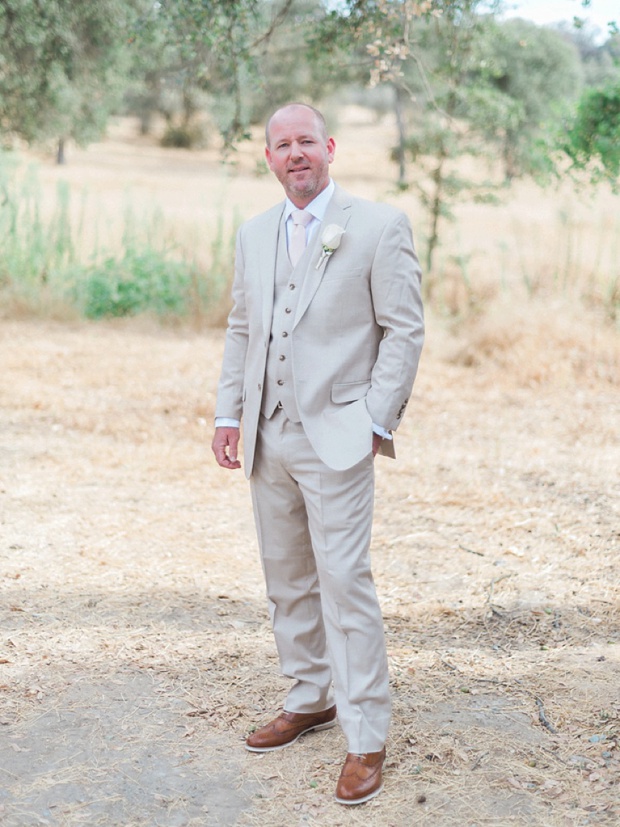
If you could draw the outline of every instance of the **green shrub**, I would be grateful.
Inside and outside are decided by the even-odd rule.
[[[125,211],[121,250],[117,253],[99,247],[97,227],[103,219],[95,215],[95,245],[83,238],[87,224],[92,236],[93,224],[87,222],[83,195],[81,209],[72,219],[70,186],[65,182],[59,181],[52,210],[43,210],[43,195],[35,164],[23,170],[16,155],[0,153],[0,288],[5,307],[14,302],[39,314],[47,306],[65,305],[92,319],[126,316],[147,312],[163,317],[196,314],[213,301],[220,281],[219,264],[217,274],[198,274],[192,261],[179,252],[174,244],[163,242],[169,234],[159,213],[137,218],[129,205]],[[222,242],[218,231],[218,248]]]
[[[68,275],[73,285],[71,289],[72,296],[86,317],[94,319],[127,316],[149,311],[161,316],[186,314],[188,307],[192,277],[190,266],[186,263],[169,259],[163,254],[153,249],[137,250],[129,249],[121,259],[109,257],[102,262],[86,268],[78,268]]]

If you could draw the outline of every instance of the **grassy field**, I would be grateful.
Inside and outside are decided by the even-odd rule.
[[[246,481],[216,467],[208,449],[224,332],[200,315],[180,324],[162,324],[150,316],[88,323],[65,304],[4,292],[0,338],[0,822],[4,826],[169,827],[355,827],[582,827],[619,824],[620,740],[620,507],[620,345],[610,292],[618,277],[618,202],[604,193],[585,201],[567,189],[545,193],[521,184],[501,208],[461,207],[429,282],[428,338],[412,403],[397,436],[397,461],[378,460],[373,564],[386,623],[394,708],[384,793],[366,806],[349,810],[334,804],[333,793],[346,747],[339,729],[307,737],[287,751],[258,757],[243,750],[243,736],[279,708],[286,690],[269,627]],[[164,152],[121,121],[105,143],[71,153],[68,168],[38,167],[45,216],[54,214],[58,181],[67,181],[82,245],[121,245],[127,204],[147,227],[154,210],[163,236],[210,267],[214,240],[231,236],[235,223],[279,199],[279,186],[259,170],[260,143],[241,149],[236,169],[221,170],[215,150]],[[423,244],[423,217],[413,195],[393,193],[385,152],[391,133],[351,112],[338,129],[334,177],[352,192],[402,204]]]

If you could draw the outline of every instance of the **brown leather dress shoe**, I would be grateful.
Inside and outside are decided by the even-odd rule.
[[[336,722],[336,705],[318,713],[296,713],[284,711],[274,720],[249,735],[246,740],[246,749],[255,752],[263,752],[281,749],[296,742],[301,735],[310,731],[318,731],[328,729],[334,726]]]
[[[361,804],[371,799],[380,793],[383,788],[382,779],[382,769],[386,754],[385,747],[381,751],[362,754],[348,753],[336,788],[336,799],[338,803],[348,805]]]

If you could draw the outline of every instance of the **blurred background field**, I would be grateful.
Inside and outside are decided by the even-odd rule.
[[[174,3],[108,0],[77,7],[28,1],[0,9],[3,70],[0,74],[0,235],[0,306],[3,317],[106,318],[147,314],[167,324],[222,325],[226,316],[236,230],[240,222],[281,198],[278,184],[269,175],[263,156],[263,121],[278,104],[300,98],[320,105],[339,144],[333,176],[355,194],[396,203],[410,215],[425,276],[425,299],[447,334],[463,339],[458,358],[471,361],[492,356],[528,363],[525,339],[541,354],[539,338],[545,330],[550,349],[576,350],[575,369],[589,347],[602,352],[601,376],[616,376],[607,341],[617,329],[620,300],[620,34],[613,18],[602,28],[588,19],[593,3],[573,1],[563,21],[544,27],[519,17],[512,4],[495,0],[433,0],[378,3],[367,0],[184,0]]]
[[[263,141],[260,130],[240,147],[233,165],[223,166],[217,149],[190,150],[161,148],[154,139],[139,135],[136,121],[125,117],[112,122],[107,139],[83,149],[73,148],[71,165],[57,166],[26,150],[4,165],[4,244],[1,256],[15,274],[1,289],[3,318],[32,317],[72,320],[84,315],[96,318],[143,313],[168,325],[190,324],[199,330],[225,323],[234,257],[234,236],[239,223],[281,199],[278,182],[262,173]],[[438,338],[448,357],[471,365],[490,360],[511,369],[523,381],[563,380],[574,374],[618,382],[618,309],[620,305],[620,198],[605,187],[583,189],[568,181],[544,189],[531,181],[519,181],[503,194],[499,204],[462,204],[455,209],[455,220],[447,224],[431,272],[424,272],[424,289],[428,310],[437,320]],[[388,115],[378,122],[366,110],[351,105],[340,110],[335,133],[338,148],[331,173],[340,184],[356,194],[397,204],[409,214],[422,260],[427,242],[426,217],[415,193],[395,188],[389,153],[395,125]]]

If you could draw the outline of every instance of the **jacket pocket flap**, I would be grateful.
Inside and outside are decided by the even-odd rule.
[[[355,278],[359,278],[363,272],[363,268],[353,268],[344,266],[341,264],[337,264],[326,268],[324,276],[324,280],[343,280]]]
[[[332,401],[337,404],[340,403],[353,402],[366,396],[371,384],[367,379],[362,381],[344,383],[340,383],[332,385],[331,397]]]

